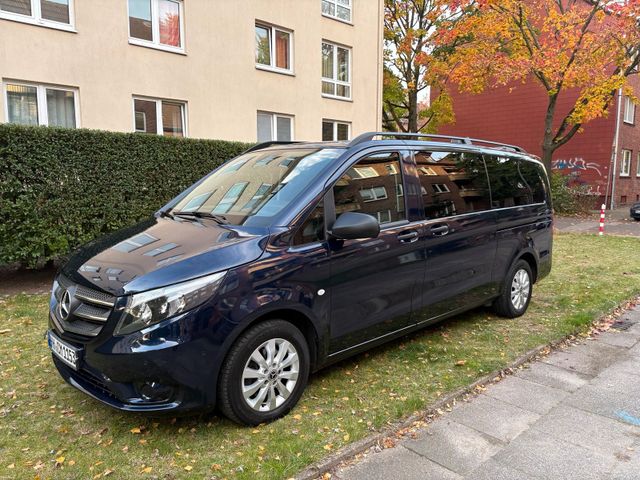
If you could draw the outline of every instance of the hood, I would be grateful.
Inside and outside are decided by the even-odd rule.
[[[269,233],[268,228],[245,227],[218,224],[212,219],[190,219],[155,217],[128,228],[108,235],[90,243],[74,253],[62,269],[62,273],[75,282],[118,296],[149,290],[185,281],[250,262],[260,257],[264,250]]]

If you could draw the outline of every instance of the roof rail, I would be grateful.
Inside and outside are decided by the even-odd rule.
[[[520,153],[527,153],[523,148],[513,145],[485,140],[466,137],[432,134],[397,132],[367,132],[355,137],[349,144],[349,148],[364,142],[374,140],[375,137],[391,137],[400,139],[404,138],[407,139],[423,137],[435,139],[437,141],[447,140],[451,143],[455,143],[462,144],[495,147]]]
[[[241,154],[245,154],[250,152],[253,151],[262,149],[274,145],[285,145],[299,143],[301,142],[293,141],[268,141],[264,142],[258,143],[249,148],[241,153]]]

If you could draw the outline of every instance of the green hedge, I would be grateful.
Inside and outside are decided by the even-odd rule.
[[[18,263],[23,266],[32,267],[60,258],[76,247],[104,234],[132,224],[148,216],[195,181],[226,160],[248,148],[249,144],[234,142],[186,139],[79,129],[67,129],[0,124],[0,266]]]

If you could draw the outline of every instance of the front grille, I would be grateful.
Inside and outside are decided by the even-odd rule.
[[[51,313],[55,324],[60,334],[70,333],[82,339],[86,339],[98,336],[112,312],[116,300],[114,296],[76,284],[61,274],[57,279],[57,283],[53,295],[56,301],[52,303]],[[70,299],[69,312],[65,318],[61,306],[65,292],[69,292]]]

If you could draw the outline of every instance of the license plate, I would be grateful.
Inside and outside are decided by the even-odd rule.
[[[74,347],[59,339],[59,338],[49,330],[48,335],[48,345],[54,355],[63,362],[75,370],[77,370],[79,362],[81,349]]]

